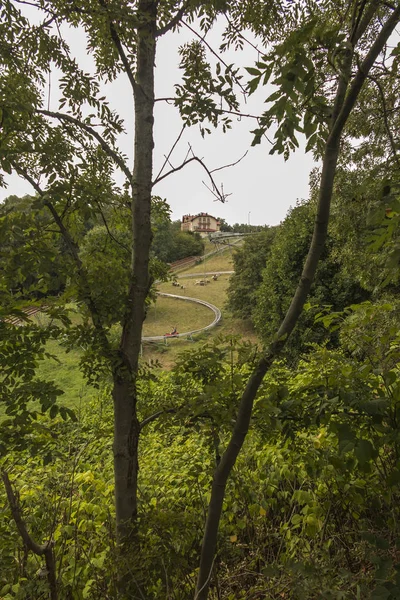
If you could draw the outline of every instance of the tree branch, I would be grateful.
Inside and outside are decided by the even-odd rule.
[[[23,520],[20,507],[16,496],[12,488],[7,472],[2,469],[2,477],[6,491],[6,493],[12,516],[15,522],[18,531],[26,548],[38,556],[44,556],[46,562],[47,578],[50,590],[50,596],[51,600],[57,600],[56,572],[53,548],[54,544],[52,539],[42,545],[36,543],[30,535]]]
[[[178,25],[182,19],[186,11],[190,5],[190,0],[183,4],[169,23],[157,30],[156,37],[160,37],[164,35],[169,31]]]
[[[159,411],[148,417],[147,417],[141,421],[140,426],[140,430],[141,432],[143,428],[150,423],[154,421],[159,417],[164,414],[171,414],[175,413],[180,409],[176,408],[167,408],[169,409],[164,409]]]
[[[376,13],[381,4],[380,0],[372,0],[367,8],[365,10],[365,0],[364,1],[360,8],[351,36],[351,41],[355,46],[365,32],[373,17]]]
[[[183,134],[186,127],[186,125],[184,124],[177,138],[171,148],[171,149],[166,157],[164,162],[155,180],[156,183],[165,167],[169,162],[169,160],[175,148],[179,142]]]
[[[239,28],[231,21],[226,13],[224,13],[224,15],[227,21],[229,26],[237,33],[239,38],[241,39],[257,52],[258,56],[262,53],[258,47],[247,39],[241,32]]]
[[[22,518],[20,507],[18,503],[10,482],[8,475],[6,471],[2,471],[2,478],[4,483],[9,504],[12,515],[20,535],[26,547],[37,555],[42,557],[51,543],[50,541],[42,545],[35,542],[28,533],[25,523]]]
[[[228,168],[235,166],[239,163],[247,156],[248,152],[248,149],[239,159],[232,163],[225,165],[216,168],[211,170],[210,173],[212,173]]]
[[[107,5],[105,0],[99,0],[99,3],[107,15],[109,21],[109,25],[110,35],[118,53],[125,70],[127,76],[131,85],[133,93],[137,89],[138,85],[126,55],[119,36],[115,26],[111,19],[109,17],[107,9]]]
[[[215,192],[221,202],[224,203],[226,196],[221,193],[218,188],[213,177],[212,178],[212,173],[201,159],[196,156],[193,156],[185,161],[177,167],[172,169],[163,175],[157,178],[153,183],[153,187],[158,183],[170,175],[180,170],[190,163],[194,161],[198,162],[204,169],[207,173],[209,177]]]
[[[99,201],[95,198],[95,202],[99,210],[100,214],[108,235],[114,242],[126,251],[129,256],[131,252],[131,249],[126,246],[122,243],[112,234],[110,230],[104,214],[101,206]]]
[[[42,115],[57,119],[61,122],[64,121],[75,125],[87,133],[99,142],[100,146],[122,171],[126,177],[131,187],[132,187],[132,175],[129,169],[121,157],[111,147],[97,131],[91,126],[84,123],[78,119],[67,114],[41,109],[37,109],[35,112]]]
[[[369,74],[369,79],[374,82],[378,89],[381,98],[382,104],[383,115],[385,126],[389,139],[393,155],[398,167],[400,168],[400,161],[399,157],[397,153],[396,144],[389,124],[387,107],[386,106],[386,101],[382,87],[380,83],[376,78]]]
[[[200,40],[217,59],[224,65],[226,69],[230,70],[230,67],[220,56],[205,40],[204,36],[202,36],[194,29],[190,25],[184,21],[181,22],[185,25],[193,34],[197,36]],[[232,78],[241,90],[246,99],[249,93],[244,86],[240,82],[236,77]]]
[[[334,138],[341,134],[349,115],[355,104],[362,86],[369,73],[375,61],[379,55],[388,39],[393,32],[400,19],[400,6],[397,7],[386,21],[358,70],[349,89],[339,114],[334,124],[327,143]]]
[[[344,101],[348,88],[351,66],[354,56],[354,47],[365,32],[380,4],[380,0],[373,0],[365,11],[366,0],[363,0],[357,16],[354,15],[354,22],[353,27],[347,42],[348,47],[343,51],[347,53],[345,59],[345,63],[339,79],[338,91],[336,95],[331,122],[332,129],[338,116],[343,106]]]
[[[165,102],[170,103],[175,101],[175,98],[173,97],[161,97],[159,98],[155,98],[154,100],[155,104],[157,102]]]

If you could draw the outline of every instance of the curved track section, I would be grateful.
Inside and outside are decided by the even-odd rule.
[[[176,279],[195,278],[212,276],[213,275],[217,275],[232,274],[235,272],[232,270],[230,271],[216,271],[201,273],[184,274],[180,274],[176,275]]]
[[[158,291],[157,295],[165,297],[173,298],[178,300],[187,301],[199,304],[205,306],[211,310],[214,314],[214,320],[210,324],[205,327],[195,330],[177,334],[171,339],[189,337],[194,334],[203,332],[208,330],[214,327],[218,324],[221,319],[221,310],[212,304],[202,300],[189,297],[159,292]],[[173,336],[168,336],[162,335],[160,336],[142,337],[142,342],[150,342],[163,341]]]

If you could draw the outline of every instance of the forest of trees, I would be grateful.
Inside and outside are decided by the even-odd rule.
[[[89,0],[75,5],[68,0],[3,0],[0,9],[0,183],[5,186],[11,173],[31,186],[30,196],[9,196],[0,207],[0,492],[0,597],[5,600],[192,599],[393,600],[400,597],[400,199],[399,4],[378,0],[286,2],[197,0]],[[154,179],[155,52],[160,36],[173,36],[185,21],[199,34],[180,50],[182,80],[176,82],[174,103],[185,127],[199,127],[203,136],[235,126],[232,117],[241,115],[243,97],[272,84],[264,112],[249,122],[254,144],[270,142],[270,151],[287,159],[303,140],[319,165],[310,175],[310,198],[296,204],[278,227],[231,226],[249,235],[234,255],[235,272],[229,283],[227,315],[250,323],[259,342],[214,335],[179,354],[167,370],[142,358],[142,327],[155,296],[155,283],[169,278],[167,262],[204,251],[202,241],[171,222],[169,206],[152,191],[158,181],[196,159],[214,183],[205,159],[190,155],[175,169],[168,166]],[[94,392],[78,410],[64,403],[62,381],[44,376],[39,365],[53,358],[50,349],[55,342],[69,352],[79,351],[79,368]],[[131,85],[135,143],[132,168],[118,143],[126,125],[108,103],[102,89],[123,75]],[[260,50],[257,62],[243,70],[224,61],[224,49],[244,47],[249,32]],[[78,28],[85,38],[96,71],[88,74],[62,34],[63,27]],[[58,110],[49,110],[47,77],[54,67],[60,72]],[[213,49],[205,37],[215,23],[223,24],[222,40]],[[42,320],[27,319],[26,307],[41,303]],[[224,194],[214,187],[213,192],[224,203]]]

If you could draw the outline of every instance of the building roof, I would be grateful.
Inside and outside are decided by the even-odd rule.
[[[195,215],[184,215],[182,218],[182,222],[190,222],[194,220],[195,218],[200,217],[209,217],[215,219],[218,224],[217,218],[207,213],[202,212]]]

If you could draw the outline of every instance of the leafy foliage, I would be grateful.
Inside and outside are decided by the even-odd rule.
[[[205,48],[198,40],[186,44],[180,49],[181,61],[180,67],[183,71],[183,82],[175,86],[176,93],[175,104],[179,109],[182,118],[187,125],[200,124],[200,130],[202,134],[211,133],[209,129],[202,124],[206,119],[216,128],[221,121],[224,132],[231,127],[232,119],[228,116],[223,116],[222,105],[227,107],[228,111],[239,110],[239,103],[232,88],[233,80],[240,81],[241,77],[238,73],[239,69],[235,69],[233,64],[226,66],[223,74],[221,64],[217,61],[215,77],[211,72],[211,68],[207,60]]]
[[[180,221],[171,222],[169,218],[164,218],[155,220],[154,229],[154,235],[152,245],[152,250],[157,258],[162,261],[167,263],[172,262],[191,256],[196,256],[202,254],[204,250],[204,243],[198,233],[186,232],[180,230]]]
[[[278,362],[264,382],[256,401],[253,430],[227,490],[216,572],[225,598],[250,598],[266,594],[276,600],[284,594],[295,600],[317,596],[325,599],[397,597],[398,587],[397,553],[399,476],[397,463],[400,344],[397,327],[392,318],[399,315],[395,307],[367,304],[338,313],[324,313],[320,318],[328,328],[340,324],[340,339],[347,340],[348,350],[329,350],[319,346],[294,368]],[[251,348],[228,339],[185,354],[171,374],[141,370],[141,394],[148,399],[142,422],[155,411],[163,412],[144,426],[141,441],[141,569],[135,573],[136,589],[149,598],[165,598],[172,589],[176,598],[183,600],[193,593],[198,544],[201,538],[202,514],[213,466],[226,440],[237,400],[255,357]],[[61,597],[104,598],[115,593],[116,567],[125,568],[115,554],[110,500],[112,493],[112,467],[108,441],[112,424],[107,393],[84,411],[77,426],[70,422],[53,421],[51,436],[44,417],[39,419],[47,451],[47,465],[43,465],[41,455],[22,454],[11,464],[4,461],[18,487],[27,525],[35,538],[44,540],[52,532],[59,571]],[[2,595],[23,599],[43,592],[37,561],[23,551],[14,528],[1,539]],[[0,511],[0,528],[4,533],[11,530],[6,510]],[[379,344],[371,344],[371,331],[378,332]],[[25,575],[20,572],[19,555]]]
[[[51,220],[44,210],[35,205],[35,198],[27,197],[22,198],[8,197],[0,207],[0,284],[4,302],[7,302],[7,295],[11,292],[15,298],[34,299],[57,294],[65,288],[68,272],[72,268],[69,259],[62,251],[62,243],[58,235],[51,228]]]
[[[230,280],[228,291],[229,296],[228,301],[228,308],[232,311],[234,315],[246,319],[251,318],[256,305],[256,292],[262,280],[262,273],[268,259],[276,232],[276,228],[270,228],[258,234],[245,238],[243,245],[235,251],[233,258],[235,271]]]
[[[1,436],[0,455],[7,455],[10,448],[17,450],[37,445],[37,434],[40,434],[41,425],[37,423],[38,415],[48,413],[54,418],[59,412],[63,419],[75,418],[74,412],[69,408],[60,406],[57,401],[63,392],[54,381],[44,379],[37,375],[38,362],[46,357],[51,358],[46,349],[47,340],[57,338],[61,333],[62,329],[56,325],[51,325],[45,328],[29,323],[23,325],[23,321],[16,325],[9,321],[16,313],[3,312],[0,318],[0,353],[2,368],[0,379],[0,392],[1,402],[0,407],[2,418],[0,424]],[[48,309],[49,315],[57,316],[67,322],[68,318],[62,311]],[[26,315],[21,313],[20,319],[26,319]]]
[[[264,268],[261,274],[262,280],[252,293],[255,299],[252,315],[255,325],[263,340],[268,341],[286,312],[291,298],[298,283],[311,239],[315,213],[314,203],[310,201],[301,203],[291,210],[285,220],[279,227],[275,236]],[[333,236],[328,239],[323,259],[319,266],[311,292],[310,306],[318,306],[331,305],[335,308],[343,308],[347,305],[364,299],[368,295],[345,272],[341,264],[332,254],[332,249],[336,247]],[[313,327],[313,315],[316,311],[308,311],[302,317],[299,325],[292,337],[291,344],[296,347],[318,340],[323,333]]]

